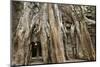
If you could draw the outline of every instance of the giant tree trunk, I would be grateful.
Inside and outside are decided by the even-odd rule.
[[[53,4],[49,4],[48,7],[48,12],[49,10],[48,15],[49,15],[48,18],[49,16],[50,29],[51,29],[50,34],[52,41],[52,42],[51,46],[52,44],[51,49],[52,49],[51,52],[51,58],[53,63],[58,63],[66,61],[65,60],[64,51],[64,47],[62,39],[61,25],[60,24],[62,23],[60,19],[61,19],[60,16],[59,10],[57,4],[51,5]],[[53,7],[54,7],[54,8],[53,9]],[[56,18],[55,19],[55,17],[56,17]]]
[[[79,41],[80,41],[80,46],[81,46],[81,49],[83,53],[83,58],[88,60],[95,60],[95,51],[92,43],[91,38],[86,26],[86,22],[85,21],[87,21],[87,20],[85,20],[85,17],[82,11],[82,7],[78,7],[80,9],[80,16],[82,18],[78,19],[78,16],[76,10],[74,6],[72,6],[72,9],[73,9],[73,7],[74,7],[74,13],[72,14],[72,16],[74,20],[74,23],[76,27],[77,34],[79,38]],[[90,23],[93,23],[93,22],[90,22]],[[76,13],[76,14],[75,14]],[[89,23],[89,22],[88,22]]]
[[[31,16],[33,15],[30,15],[32,11],[33,10],[28,7],[30,4],[31,3],[25,2],[24,2],[23,6],[24,6],[23,10],[23,14],[21,16],[18,24],[16,30],[15,35],[12,37],[14,37],[12,43],[13,41],[12,45],[13,43],[12,48],[13,52],[12,55],[13,59],[12,57],[12,64],[25,65],[29,64],[30,62],[31,57],[30,59],[31,53],[31,40],[32,30],[33,24],[36,22],[34,22],[36,18],[37,20],[37,15]],[[33,20],[34,20],[34,21],[30,21]]]

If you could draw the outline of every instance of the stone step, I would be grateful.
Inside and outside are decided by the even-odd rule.
[[[42,58],[42,57],[32,57],[32,61],[30,62],[39,62],[37,61],[41,62],[43,61]]]
[[[76,59],[69,59],[71,60],[67,60],[63,63],[68,63],[79,62],[86,62],[88,60]],[[38,62],[33,62],[30,64],[44,64],[42,60],[42,62],[40,61],[36,61]]]

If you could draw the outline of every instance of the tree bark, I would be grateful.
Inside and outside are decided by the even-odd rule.
[[[56,11],[60,11],[58,10],[58,6],[55,4],[54,9],[53,9],[53,5],[51,4],[48,5],[49,24],[50,23],[50,29],[52,30],[50,32],[51,32],[51,39],[52,39],[52,44],[51,45],[52,45],[52,50],[51,50],[51,58],[53,63],[61,63],[61,62],[65,62],[65,57],[64,57],[64,46],[62,41],[62,36],[61,36],[61,26],[60,26],[61,20],[59,19],[61,17],[59,16],[59,12]],[[56,15],[57,18],[55,18],[55,13],[57,13],[58,15]],[[55,9],[55,11],[54,10]],[[54,13],[54,12],[56,12]]]

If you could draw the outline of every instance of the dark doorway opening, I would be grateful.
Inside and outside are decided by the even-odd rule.
[[[42,56],[41,43],[37,41],[38,42],[32,42],[32,57],[38,57]]]

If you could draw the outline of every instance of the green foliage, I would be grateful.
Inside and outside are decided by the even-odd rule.
[[[96,6],[85,6],[85,14],[87,18],[94,20],[96,20]]]
[[[22,10],[23,8],[23,2],[16,1],[18,2],[13,2],[13,4],[12,4],[14,8],[15,11],[17,12]]]

